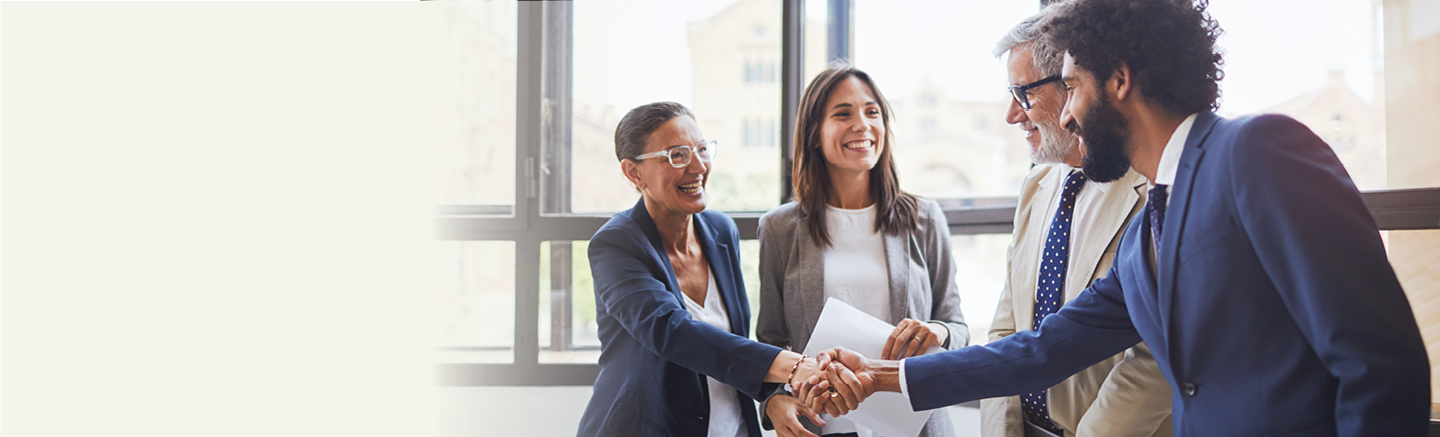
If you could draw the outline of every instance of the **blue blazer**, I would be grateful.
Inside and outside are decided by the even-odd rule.
[[[720,212],[708,211],[694,215],[694,230],[726,306],[733,334],[694,320],[687,311],[672,266],[642,199],[632,210],[617,213],[591,238],[588,251],[595,289],[597,318],[602,349],[593,394],[580,423],[579,436],[704,436],[708,428],[709,404],[707,375],[738,389],[744,426],[753,437],[761,435],[753,399],[762,395],[762,381],[781,348],[749,340],[750,313],[738,257],[738,231],[732,220]]]
[[[1151,244],[1149,219],[1131,220],[1110,273],[1042,323],[1038,331],[1022,332],[986,345],[906,360],[907,389],[915,409],[928,409],[975,399],[1018,394],[1049,387],[1073,373],[1144,339],[1172,389],[1173,422],[1177,436],[1425,436],[1429,414],[1430,372],[1425,347],[1403,290],[1390,266],[1375,223],[1339,160],[1327,145],[1299,122],[1285,116],[1267,115],[1228,120],[1204,112],[1197,117],[1184,146],[1159,245],[1158,277],[1151,271],[1147,245]]]

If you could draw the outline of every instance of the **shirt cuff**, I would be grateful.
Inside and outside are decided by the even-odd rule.
[[[905,363],[908,358],[900,360],[899,368],[899,378],[900,392],[904,398],[908,405],[914,405],[910,403],[910,396],[908,392],[908,386],[906,376],[906,367]]]

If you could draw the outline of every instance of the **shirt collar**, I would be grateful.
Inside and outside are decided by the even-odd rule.
[[[1156,172],[1156,177],[1152,184],[1173,185],[1175,180],[1180,158],[1192,126],[1199,113],[1194,113],[1185,118],[1172,135],[1163,150]]]

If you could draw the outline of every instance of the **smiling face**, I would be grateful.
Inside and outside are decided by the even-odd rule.
[[[642,193],[648,206],[658,207],[661,211],[652,211],[652,215],[658,212],[677,215],[702,213],[707,207],[705,188],[710,170],[710,164],[697,156],[692,158],[690,164],[682,168],[674,168],[665,156],[645,159],[639,162],[628,160],[625,168],[626,176]],[[666,122],[657,128],[650,136],[644,153],[654,153],[678,146],[696,146],[704,139],[694,120],[690,116],[681,115]]]
[[[823,154],[830,172],[835,175],[852,174],[857,172],[868,173],[878,162],[884,148],[885,126],[879,101],[869,87],[858,77],[852,76],[836,84],[824,106],[824,120],[821,126],[819,147]]]
[[[1111,101],[1103,88],[1106,83],[1098,81],[1091,72],[1075,64],[1072,57],[1066,54],[1062,71],[1062,80],[1070,94],[1069,99],[1062,112],[1060,120],[1064,127],[1080,137],[1080,148],[1083,154],[1082,169],[1089,178],[1098,182],[1109,182],[1123,177],[1130,167],[1128,122]]]
[[[1018,125],[1025,133],[1025,138],[1030,146],[1030,159],[1037,164],[1065,163],[1077,167],[1081,164],[1077,137],[1061,127],[1059,121],[1060,113],[1067,97],[1058,81],[1027,90],[1030,109],[1025,111],[1018,101],[1012,99],[1006,118],[1007,123]],[[1033,44],[1025,44],[1010,50],[1007,65],[1010,84],[1018,86],[1034,83],[1045,77],[1035,65],[1033,54]]]

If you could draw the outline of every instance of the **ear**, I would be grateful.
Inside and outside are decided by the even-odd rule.
[[[643,189],[644,187],[643,181],[640,174],[639,166],[633,160],[625,159],[620,162],[622,168],[622,172],[625,176],[636,189]]]
[[[1105,84],[1106,89],[1113,92],[1117,101],[1123,101],[1134,91],[1132,78],[1127,64],[1122,61]]]

